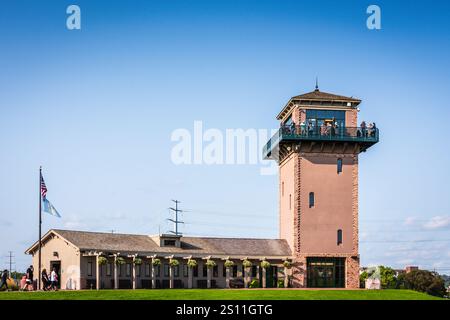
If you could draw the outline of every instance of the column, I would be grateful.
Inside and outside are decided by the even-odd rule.
[[[211,280],[212,272],[212,268],[208,266],[207,269],[207,288],[210,289],[211,287]]]
[[[117,261],[117,255],[114,255],[114,289],[118,289],[119,288],[118,279]]]
[[[135,263],[135,260],[136,256],[133,256],[133,260],[132,277],[132,281],[133,289],[136,289],[137,288],[137,284],[136,267],[137,267]]]
[[[226,267],[226,288],[230,288],[230,269],[231,269],[230,267]]]
[[[249,284],[249,270],[250,268],[243,267],[245,266],[243,264],[242,267],[244,271],[244,287],[247,288],[248,288]]]
[[[289,269],[286,267],[284,267],[284,287],[287,288],[288,288],[289,284],[289,277],[288,273]]]
[[[96,289],[99,290],[100,288],[100,269],[99,260],[99,256],[97,253],[96,258]]]
[[[188,266],[188,288],[191,289],[193,288],[193,268],[192,268]]]
[[[169,279],[170,289],[173,289],[174,287],[174,268],[173,266],[169,264]]]
[[[263,267],[262,270],[262,287],[265,288],[266,288],[266,268]]]
[[[153,262],[154,261],[152,258],[151,265],[151,277],[152,285],[152,289],[155,289],[156,287],[156,267]]]

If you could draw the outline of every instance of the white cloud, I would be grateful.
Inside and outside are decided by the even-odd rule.
[[[436,216],[432,218],[429,221],[424,224],[424,228],[429,229],[435,229],[444,228],[450,226],[450,216]]]

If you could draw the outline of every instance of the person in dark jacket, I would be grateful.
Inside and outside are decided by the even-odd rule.
[[[8,278],[8,270],[5,269],[2,273],[1,276],[0,289],[4,288],[2,287],[5,286],[7,290],[8,288],[7,280]]]

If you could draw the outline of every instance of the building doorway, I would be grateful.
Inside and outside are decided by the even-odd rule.
[[[57,275],[58,279],[56,286],[59,290],[61,287],[61,261],[50,261],[50,269],[48,273],[49,279],[51,274],[51,273],[54,267]]]
[[[272,266],[266,269],[266,288],[276,288],[278,283],[278,267],[276,266]],[[259,266],[259,279],[260,279],[259,283],[259,287],[261,287],[261,289],[263,285],[262,281],[263,277],[263,268]]]
[[[307,259],[307,287],[312,288],[345,288],[345,258],[332,258],[312,257]]]

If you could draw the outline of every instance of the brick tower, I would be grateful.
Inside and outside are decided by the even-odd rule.
[[[357,120],[358,106],[362,100],[323,92],[317,88],[312,92],[292,97],[278,115],[277,119],[281,122],[279,131],[267,143],[263,151],[265,159],[277,160],[279,168],[279,237],[288,241],[295,259],[293,269],[293,286],[298,287],[336,287],[359,288],[358,212],[358,154],[378,142],[378,129],[371,125],[358,127]]]

